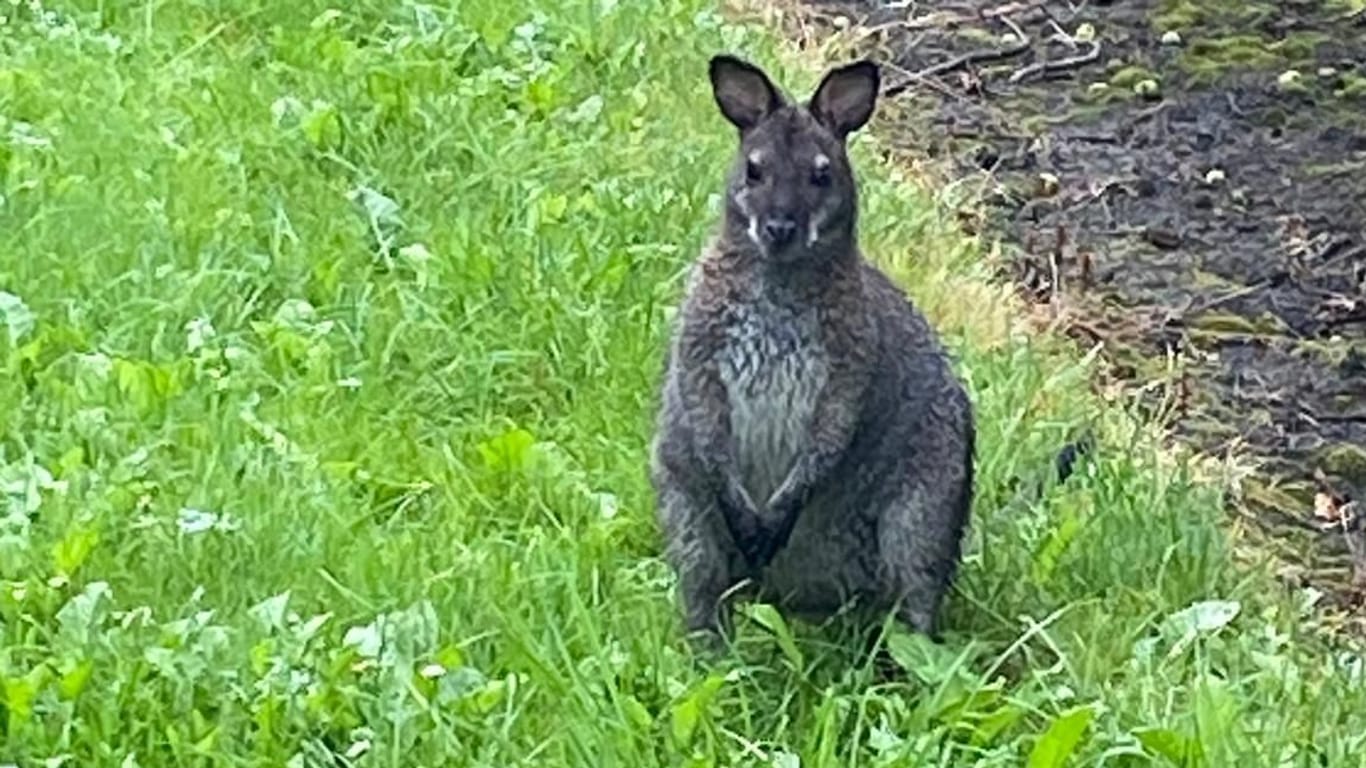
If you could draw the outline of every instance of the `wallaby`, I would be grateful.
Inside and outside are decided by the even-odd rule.
[[[880,85],[879,67],[865,60],[829,70],[807,104],[792,103],[755,64],[721,54],[708,64],[713,95],[722,115],[738,129],[738,151],[727,179],[723,224],[694,266],[669,344],[650,470],[668,560],[679,578],[686,630],[716,638],[731,625],[722,599],[735,584],[749,578],[767,600],[795,614],[829,616],[855,602],[895,615],[907,628],[937,638],[939,606],[956,573],[973,497],[975,434],[973,407],[935,332],[901,289],[861,255],[857,240],[858,194],[845,143],[873,115]]]

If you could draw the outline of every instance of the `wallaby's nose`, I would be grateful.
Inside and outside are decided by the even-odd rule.
[[[784,217],[769,218],[764,225],[764,233],[769,242],[774,245],[783,246],[787,244],[792,240],[797,228],[795,223],[792,219]]]

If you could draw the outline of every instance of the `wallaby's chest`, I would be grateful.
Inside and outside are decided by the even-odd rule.
[[[762,505],[782,481],[808,439],[810,422],[827,376],[828,364],[817,313],[812,309],[794,310],[760,301],[739,308],[727,330],[726,341],[721,352],[720,371],[729,398],[732,435],[746,486],[757,504]]]

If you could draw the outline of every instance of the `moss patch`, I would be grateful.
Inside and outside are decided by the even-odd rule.
[[[1279,40],[1251,34],[1238,34],[1225,37],[1194,38],[1180,57],[1179,67],[1198,82],[1211,82],[1240,71],[1284,70],[1298,67],[1311,66],[1317,47],[1324,39],[1322,35],[1307,32],[1291,35]]]

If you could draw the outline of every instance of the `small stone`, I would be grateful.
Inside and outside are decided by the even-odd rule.
[[[1149,243],[1163,250],[1171,250],[1180,247],[1182,239],[1180,234],[1171,230],[1159,228],[1149,227],[1144,230],[1143,235],[1144,239]]]
[[[1016,44],[1020,39],[1012,32],[1007,32],[1002,35],[1000,39],[1003,44],[1010,45]]]
[[[1143,79],[1134,84],[1133,89],[1134,93],[1146,99],[1153,99],[1160,98],[1160,87],[1156,80],[1150,79]]]
[[[1224,181],[1226,177],[1225,173],[1222,169],[1214,168],[1208,171],[1203,178],[1206,185],[1213,186],[1218,184]]]
[[[1277,81],[1279,85],[1283,87],[1295,84],[1301,79],[1301,73],[1297,70],[1291,69],[1285,71],[1278,76]]]
[[[973,158],[976,165],[983,170],[990,170],[996,166],[1000,159],[999,153],[995,148],[983,145],[977,148],[973,154]]]
[[[850,19],[844,16],[837,16],[833,18],[833,23],[836,28],[842,30],[848,28],[850,25]]]
[[[1099,95],[1109,91],[1109,84],[1104,82],[1093,82],[1088,85],[1087,90],[1090,95]]]
[[[1162,34],[1160,41],[1162,45],[1174,46],[1178,46],[1182,44],[1182,39],[1179,33],[1174,30],[1168,30]]]
[[[1051,173],[1044,172],[1039,174],[1038,178],[1039,182],[1038,188],[1041,196],[1050,197],[1058,192],[1060,185],[1058,177]]]
[[[1317,76],[1324,78],[1330,78],[1335,76],[1339,73],[1336,68],[1329,66],[1321,67],[1317,70]]]
[[[1095,39],[1096,33],[1094,26],[1089,23],[1082,23],[1077,29],[1073,36],[1074,40],[1081,42],[1089,42]]]

